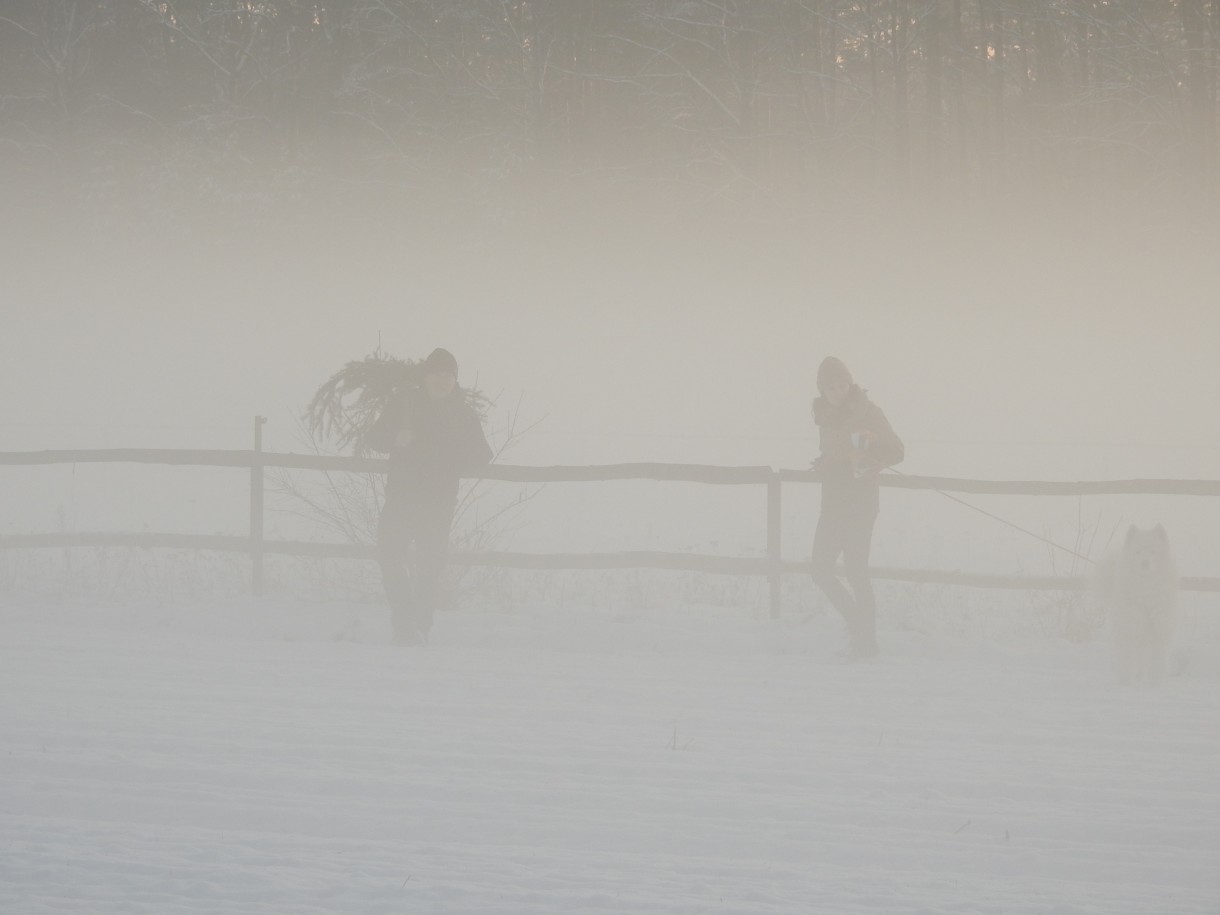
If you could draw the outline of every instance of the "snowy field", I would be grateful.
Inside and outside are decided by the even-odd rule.
[[[952,630],[896,624],[902,608],[883,608],[880,661],[854,666],[835,659],[841,636],[833,620],[817,610],[772,621],[756,610],[720,606],[606,607],[541,604],[445,613],[426,649],[393,649],[376,605],[219,599],[204,605],[57,605],[35,600],[0,603],[0,911],[18,913],[142,912],[533,913],[1219,913],[1220,899],[1220,616],[1214,598],[1201,600],[1178,650],[1178,673],[1159,689],[1116,687],[1104,640],[1081,643],[1017,629],[997,638],[983,625]]]

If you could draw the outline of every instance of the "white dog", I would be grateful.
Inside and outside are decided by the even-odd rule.
[[[1130,526],[1122,550],[1100,562],[1093,585],[1109,612],[1117,657],[1119,678],[1124,684],[1139,681],[1155,684],[1163,680],[1176,621],[1178,579],[1163,526],[1159,525],[1147,531]]]

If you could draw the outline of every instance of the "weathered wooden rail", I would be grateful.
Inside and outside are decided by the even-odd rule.
[[[684,552],[640,551],[597,553],[540,554],[499,551],[454,553],[449,560],[456,565],[505,567],[523,569],[659,569],[768,577],[772,614],[780,613],[780,583],[785,574],[808,574],[808,563],[782,560],[782,485],[819,483],[817,472],[754,466],[733,467],[662,463],[629,463],[582,466],[490,465],[480,475],[480,479],[528,483],[560,483],[647,480],[764,487],[766,492],[767,536],[765,557],[736,557]],[[117,462],[222,467],[246,470],[250,476],[250,524],[248,536],[151,533],[68,532],[45,534],[0,534],[0,549],[117,546],[211,550],[248,553],[252,560],[252,588],[261,594],[263,579],[263,557],[268,554],[328,558],[373,559],[373,546],[347,543],[269,540],[264,537],[264,469],[273,468],[362,473],[385,473],[386,459],[262,452],[260,419],[255,424],[255,449],[247,450],[92,449],[0,453],[0,465],[21,466]],[[1220,480],[1143,479],[1077,482],[973,480],[941,477],[883,474],[879,482],[886,487],[954,493],[1040,496],[1129,495],[1220,496]],[[1073,576],[1018,576],[972,573],[963,571],[873,568],[876,579],[1014,590],[1080,590],[1084,583]],[[1181,586],[1186,590],[1220,593],[1220,577],[1185,577]]]

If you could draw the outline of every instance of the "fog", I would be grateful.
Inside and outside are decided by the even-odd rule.
[[[459,354],[462,383],[476,385],[538,426],[520,443],[532,462],[670,460],[802,466],[811,457],[813,372],[824,355],[840,355],[909,441],[908,471],[946,475],[1050,477],[1203,474],[1220,441],[1207,405],[1220,400],[1220,374],[1213,369],[1220,273],[1212,236],[1182,228],[991,225],[977,218],[954,225],[845,226],[832,232],[799,225],[693,225],[638,212],[548,224],[544,218],[498,232],[451,238],[355,229],[335,238],[265,226],[247,236],[238,225],[207,237],[164,240],[68,230],[51,238],[9,240],[3,295],[7,310],[1,370],[11,399],[1,431],[7,448],[157,446],[246,447],[253,415],[266,415],[269,448],[297,450],[302,408],[319,384],[345,363],[377,349],[414,359],[441,345]]]
[[[754,208],[738,219],[721,211],[687,215],[670,205],[607,201],[590,213],[554,203],[503,225],[484,219],[459,226],[445,213],[335,222],[324,208],[302,218],[216,225],[200,219],[161,234],[141,220],[103,229],[47,212],[33,222],[56,230],[11,237],[3,297],[8,311],[0,372],[10,398],[0,430],[4,450],[109,447],[248,448],[255,415],[265,416],[264,447],[282,452],[314,449],[301,423],[306,402],[330,373],[376,349],[415,360],[440,345],[458,354],[462,381],[497,399],[487,431],[498,446],[513,413],[521,434],[500,461],[540,465],[657,461],[806,468],[818,449],[810,408],[817,364],[829,353],[843,358],[907,443],[903,473],[986,479],[1210,478],[1220,459],[1220,429],[1211,416],[1220,394],[1213,350],[1220,335],[1220,265],[1207,227],[1124,218],[1110,223],[969,212],[929,219],[862,211],[836,222]],[[641,483],[549,487],[524,511],[502,548],[532,550],[697,549],[738,555],[760,549],[765,539],[757,493]],[[246,525],[245,485],[226,471],[103,465],[7,471],[8,532],[141,529],[241,533]],[[881,565],[1047,573],[1060,569],[1042,543],[932,494],[893,492],[878,533],[874,561]],[[1070,542],[1083,528],[1096,529],[1096,553],[1123,523],[1175,524],[1188,574],[1212,574],[1214,516],[1207,501],[1129,497],[1105,499],[983,499],[981,505],[1035,533]],[[813,489],[787,487],[784,555],[804,559],[818,508]],[[271,535],[316,537],[271,506]]]
[[[1216,912],[1220,798],[1215,789],[1220,636],[1215,592],[1175,588],[1173,569],[1214,586],[1220,571],[1217,499],[1198,496],[966,496],[886,486],[869,556],[838,517],[853,594],[828,601],[837,556],[810,563],[823,481],[792,480],[782,486],[782,578],[667,569],[540,570],[447,564],[432,632],[422,529],[412,529],[415,592],[389,595],[373,562],[157,546],[29,547],[4,538],[24,534],[251,534],[249,470],[133,463],[7,464],[3,452],[103,448],[250,449],[259,416],[266,451],[335,452],[307,431],[306,404],[334,372],[375,352],[418,361],[440,346],[457,355],[460,382],[493,400],[484,426],[501,463],[538,466],[655,462],[807,469],[820,450],[810,408],[824,357],[839,356],[906,445],[897,473],[986,480],[1216,479],[1220,470],[1219,2],[906,3],[502,0],[5,0],[0,11],[0,803],[0,911],[438,913],[1068,911],[1097,915]],[[655,551],[716,563],[767,556],[769,504],[762,487],[630,480],[532,485],[467,482],[453,535],[456,548],[532,554]],[[367,476],[266,471],[265,539],[371,543],[380,508]],[[964,586],[894,578],[891,571],[1057,578],[1058,590]],[[1134,526],[1155,526],[1140,556],[1090,568]]]
[[[1158,475],[1157,461],[1195,461],[1218,441],[1193,404],[1215,402],[1218,374],[1209,370],[1217,296],[1215,50],[1203,37],[1215,9],[1013,10],[994,22],[985,3],[910,14],[789,4],[419,4],[293,2],[165,5],[19,0],[1,23],[0,192],[4,194],[3,384],[21,392],[0,421],[3,448],[155,443],[244,446],[253,414],[267,415],[270,447],[292,448],[303,403],[330,372],[376,348],[414,359],[442,344],[459,355],[464,377],[545,422],[523,444],[534,461],[670,460],[788,464],[807,462],[812,371],[826,353],[842,356],[911,442],[910,470],[973,475]]]

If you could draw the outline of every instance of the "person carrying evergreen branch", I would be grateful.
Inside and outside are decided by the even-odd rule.
[[[448,350],[436,348],[421,365],[422,384],[404,389],[390,400],[364,440],[371,449],[389,454],[389,470],[378,528],[378,556],[396,644],[418,644],[425,641],[432,627],[448,546],[460,479],[487,465],[493,456],[477,413],[466,401],[457,383],[458,367],[456,359]]]
[[[902,461],[905,448],[880,409],[854,381],[845,363],[833,356],[825,358],[817,370],[818,397],[812,403],[813,422],[819,427],[820,454],[812,466],[821,473],[821,507],[812,550],[812,577],[847,623],[850,639],[847,657],[858,661],[878,655],[875,620],[875,600],[869,570],[872,535],[879,508],[879,471]],[[837,576],[836,561],[842,554],[847,585]]]

